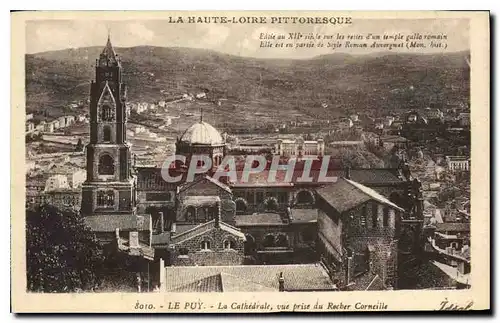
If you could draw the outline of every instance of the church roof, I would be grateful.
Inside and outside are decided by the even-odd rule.
[[[224,142],[219,132],[211,125],[203,121],[199,121],[187,129],[182,136],[180,140],[182,142],[191,144],[214,145],[223,145]]]
[[[119,60],[117,58],[118,56],[114,50],[114,49],[111,43],[109,35],[108,36],[108,37],[106,45],[103,50],[100,56],[101,60],[103,58],[107,59],[107,61],[113,64],[119,64]]]

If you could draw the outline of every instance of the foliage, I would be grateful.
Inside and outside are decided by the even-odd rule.
[[[85,225],[81,217],[72,210],[61,210],[49,205],[44,205],[32,210],[27,210],[26,218],[27,254],[27,279],[29,291],[44,292],[71,292],[77,290],[89,290],[99,284],[103,260],[103,252],[101,247],[90,230]]]

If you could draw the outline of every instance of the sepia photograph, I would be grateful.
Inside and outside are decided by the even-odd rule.
[[[488,147],[473,157],[479,127],[489,139],[488,121],[473,125],[474,110],[489,119],[489,105],[473,99],[473,79],[489,88],[488,73],[472,78],[473,66],[489,63],[474,53],[474,21],[488,28],[488,12],[381,17],[340,12],[304,12],[159,12],[153,16],[128,13],[109,20],[106,15],[15,13],[24,50],[18,53],[21,92],[12,109],[20,123],[13,126],[24,141],[12,170],[17,176],[16,221],[20,221],[17,254],[23,295],[133,295],[129,310],[196,312],[201,311],[267,312],[284,311],[391,311],[385,298],[369,296],[355,302],[352,292],[381,292],[388,297],[397,292],[465,293],[460,302],[440,298],[431,310],[472,310],[475,306],[472,292],[479,292],[481,300],[488,295],[489,239],[489,218],[489,201],[489,191],[478,191],[478,205],[471,195],[471,181],[489,180]],[[247,293],[252,296],[242,300],[230,293]],[[294,301],[272,302],[296,294]],[[208,294],[203,303],[192,297]],[[71,303],[56,308],[74,308]],[[472,235],[471,222],[478,231]],[[332,295],[311,298],[305,295]]]

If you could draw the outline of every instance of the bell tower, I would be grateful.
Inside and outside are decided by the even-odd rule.
[[[118,214],[135,214],[135,179],[131,171],[131,158],[130,147],[126,140],[126,86],[122,81],[122,67],[120,59],[114,50],[108,34],[107,43],[96,62],[95,71],[95,81],[91,81],[90,96],[90,140],[86,150],[86,158],[87,178],[82,187],[82,205],[81,210],[83,215]]]

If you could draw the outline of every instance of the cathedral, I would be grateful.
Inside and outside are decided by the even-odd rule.
[[[127,139],[127,88],[122,78],[122,64],[108,37],[107,43],[96,62],[95,77],[90,90],[90,141],[86,148],[87,178],[82,187],[82,201],[81,212],[87,224],[103,243],[116,245],[120,251],[154,262],[161,260],[167,266],[227,266],[313,263],[321,261],[333,278],[350,285],[356,277],[381,276],[381,286],[395,286],[397,278],[397,258],[400,234],[413,235],[410,243],[417,247],[422,220],[421,184],[412,177],[407,165],[400,163],[395,168],[363,169],[328,169],[327,175],[338,180],[326,185],[317,180],[319,170],[311,169],[312,181],[305,182],[298,180],[302,170],[293,173],[291,180],[287,180],[284,172],[277,171],[276,180],[269,181],[269,168],[259,173],[245,174],[238,168],[238,178],[248,175],[248,180],[242,181],[225,178],[215,179],[210,171],[190,181],[185,180],[186,168],[192,156],[202,154],[210,157],[214,168],[220,165],[228,150],[224,139],[216,128],[201,119],[178,136],[176,143],[176,154],[186,157],[186,163],[174,163],[169,170],[171,176],[181,176],[185,181],[171,183],[164,180],[161,167],[136,166]]]

